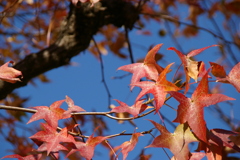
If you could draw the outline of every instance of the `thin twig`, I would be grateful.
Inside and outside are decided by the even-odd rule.
[[[108,111],[110,112],[83,112],[75,113],[71,113],[71,115],[102,115],[108,117],[112,119],[119,120],[130,120],[140,118],[149,114],[155,111],[155,109],[152,110],[147,112],[143,114],[136,117],[124,118],[120,118],[110,115],[112,112]],[[12,110],[16,111],[20,111],[32,113],[36,113],[38,111],[34,109],[25,108],[10,106],[0,105],[0,109]]]
[[[111,138],[123,135],[131,135],[134,133],[125,133],[126,131],[125,130],[121,132],[116,134],[105,136],[107,138]],[[89,138],[91,136],[79,135],[79,134],[74,132],[68,131],[68,133],[74,136],[77,136],[85,138]],[[145,131],[139,132],[142,134],[150,134],[151,133],[153,129],[156,129],[154,128],[151,129],[147,131]],[[62,129],[61,127],[57,127],[57,128],[60,132]]]
[[[203,27],[198,26],[196,25],[190,24],[186,22],[180,21],[179,20],[172,17],[166,14],[159,13],[153,14],[145,13],[141,13],[144,15],[152,16],[153,17],[157,17],[170,21],[180,24],[189,26],[190,27],[191,27],[201,30],[205,31],[211,34],[215,37],[216,37],[222,40],[226,43],[233,44],[238,47],[238,46],[235,42],[226,40],[225,38],[216,34],[210,30]]]
[[[79,126],[80,125],[76,125],[78,126],[76,127],[79,133],[79,135],[83,135],[81,130]],[[77,121],[74,115],[73,114],[72,118],[75,124],[78,124]],[[85,144],[85,140],[84,137],[82,137],[82,140]]]
[[[111,97],[112,97],[110,93],[110,91],[108,87],[105,79],[104,68],[102,57],[102,54],[94,38],[92,38],[93,41],[95,46],[96,46],[97,51],[99,55],[101,68],[102,81],[106,90],[106,91],[108,95],[108,106],[112,105],[111,104]]]
[[[164,23],[167,29],[170,34],[171,37],[179,50],[183,53],[184,53],[184,50],[183,49],[177,40],[172,31],[168,22],[167,20],[165,23]]]
[[[237,64],[238,63],[238,59],[237,58],[233,52],[230,46],[228,45],[232,42],[228,41],[226,41],[224,37],[224,35],[220,29],[217,23],[213,17],[211,17],[209,18],[216,29],[221,36],[219,36],[223,38],[220,38],[224,43],[226,46],[231,58],[233,59],[231,60],[235,63],[233,64]],[[207,5],[205,1],[203,1],[205,5],[206,9],[207,7]],[[234,44],[238,47],[239,47],[234,41],[233,44]]]
[[[125,36],[128,47],[128,49],[130,57],[131,63],[134,63],[134,60],[132,50],[131,44],[129,38],[128,28],[125,27]]]

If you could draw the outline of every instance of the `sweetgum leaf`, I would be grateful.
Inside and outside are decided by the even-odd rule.
[[[145,77],[152,80],[157,80],[158,74],[164,69],[158,65],[155,60],[155,56],[157,52],[160,48],[162,45],[163,44],[158,44],[148,52],[145,59],[143,63],[136,63],[123,66],[120,67],[116,70],[123,70],[129,72],[133,74],[131,81],[131,84],[135,84],[133,83],[139,82],[141,78]],[[132,85],[131,88],[132,90],[134,86]]]
[[[47,142],[42,144],[42,145],[46,145],[47,154],[48,156],[50,152],[56,152],[57,147],[58,148],[62,150],[64,148],[59,148],[59,143],[62,142],[70,142],[75,143],[74,137],[73,136],[68,134],[68,132],[67,128],[63,128],[60,132],[58,132],[55,130],[57,129],[51,126],[46,123],[41,123],[41,125],[43,129],[43,131],[40,131],[33,135],[28,138],[35,139],[39,140],[37,141]],[[45,148],[45,146],[41,146],[43,147],[39,149]]]
[[[17,154],[12,154],[14,155],[8,155],[1,158],[1,159],[10,158],[17,158],[19,160],[40,160],[42,156],[42,154],[32,155],[30,155],[23,157]]]
[[[68,110],[63,113],[62,118],[62,119],[69,118],[71,117],[71,113],[76,112],[84,112],[85,110],[80,107],[75,105],[74,102],[70,97],[66,96],[66,102],[68,105]]]
[[[229,136],[238,135],[239,133],[222,129],[211,129],[209,133],[209,138],[208,140],[209,144],[208,144],[201,142],[199,145],[197,150],[200,151],[200,150],[204,150],[206,153],[207,158],[211,160],[222,160],[223,156],[222,158],[224,147],[228,147],[233,149],[239,152],[240,152],[240,148],[229,139]]]
[[[184,160],[189,159],[190,155],[189,149],[188,148],[188,144],[192,142],[196,142],[198,141],[197,139],[190,130],[190,129],[186,124],[182,124],[178,125],[174,132],[175,133],[170,133],[165,127],[155,122],[156,121],[148,120],[160,131],[161,135],[157,136],[150,145],[145,147],[145,148],[154,147],[161,147],[171,149],[169,150],[173,153],[176,160]]]
[[[211,47],[217,46],[219,45],[213,45],[211,46],[210,46],[194,50],[193,50],[186,55],[185,55],[181,52],[175,48],[173,47],[168,48],[168,50],[172,50],[176,52],[182,62],[184,69],[186,77],[186,85],[185,94],[189,89],[189,85],[188,83],[190,79],[191,76],[196,82],[199,75],[199,62],[195,61],[194,61],[190,58],[199,54],[203,51]]]
[[[192,154],[189,160],[201,160],[204,156],[205,158],[205,153],[201,152],[192,152],[194,153],[190,153]]]
[[[133,133],[131,138],[130,141],[126,141],[119,146],[122,150],[121,151],[123,155],[123,160],[125,160],[127,157],[129,152],[133,150],[135,147],[138,141],[139,136],[144,136],[140,133]]]
[[[229,136],[235,136],[240,134],[237,132],[230,131],[222,129],[213,129],[209,131],[212,133],[211,136],[214,137],[215,136],[219,138],[219,139],[214,140],[217,141],[218,145],[219,143],[219,146],[223,147],[223,146],[231,148],[239,152],[240,152],[240,148],[232,142],[229,138]],[[213,139],[215,138],[211,138]]]
[[[97,145],[103,141],[107,139],[107,137],[97,136],[98,137],[93,137],[93,133],[88,139],[86,142],[86,143],[81,142],[77,142],[75,143],[76,149],[72,149],[66,156],[67,157],[72,154],[78,151],[79,154],[80,152],[80,155],[88,160],[91,160],[94,154],[94,150],[96,146]]]
[[[240,94],[240,62],[234,66],[227,77],[227,79],[236,89]]]
[[[207,134],[206,123],[204,119],[204,107],[210,106],[223,101],[232,100],[236,100],[233,98],[229,97],[222,94],[209,94],[208,91],[208,73],[206,73],[200,82],[198,86],[192,95],[192,98],[188,98],[182,94],[178,92],[172,92],[174,91],[169,92],[171,96],[175,98],[180,103],[178,107],[177,114],[177,116],[174,122],[184,123],[187,122],[194,133],[199,139],[207,143],[208,143],[207,138]]]
[[[13,63],[13,61],[10,61],[4,64],[5,65],[0,66],[0,79],[4,81],[6,81],[10,83],[16,83],[17,81],[21,81],[19,77],[23,76],[22,75],[22,72],[15,69],[11,67],[9,67],[9,63]]]
[[[142,89],[137,98],[136,97],[136,101],[137,101],[146,94],[152,93],[154,97],[154,99],[156,103],[155,107],[156,109],[155,113],[159,112],[158,111],[162,106],[163,105],[168,91],[177,91],[181,89],[182,88],[179,88],[174,84],[173,83],[166,80],[166,75],[169,71],[171,69],[169,69],[173,63],[171,63],[162,71],[158,78],[156,82],[145,81],[141,82],[137,82],[132,84],[133,86],[137,86],[141,88]]]
[[[54,128],[57,128],[58,124],[58,120],[63,118],[62,117],[62,115],[66,111],[60,108],[61,104],[66,100],[59,100],[50,105],[50,107],[44,106],[30,107],[36,109],[37,111],[30,119],[27,123],[27,124],[40,119],[45,119],[48,124]]]
[[[211,70],[212,68],[211,73],[216,77],[220,78],[224,78],[228,75],[226,75],[226,72],[224,68],[224,67],[218,64],[213,62],[209,62],[211,66]]]
[[[138,101],[132,106],[131,107],[127,105],[127,104],[116,99],[115,100],[121,105],[119,106],[118,106],[112,109],[111,112],[120,113],[126,112],[131,114],[135,117],[146,109],[148,106],[144,104],[143,103],[144,100],[140,100]]]
[[[67,148],[60,144],[56,144],[58,145],[52,149],[51,152],[58,160],[59,157],[59,151],[62,150],[69,150]],[[48,143],[46,142],[42,142],[44,143],[40,146],[39,147],[37,150],[37,151],[44,152],[42,151],[47,151],[48,150],[47,146],[48,148]]]

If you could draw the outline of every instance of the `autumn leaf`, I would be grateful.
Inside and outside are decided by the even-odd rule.
[[[4,64],[5,65],[0,66],[0,79],[7,82],[12,83],[16,83],[17,81],[21,81],[20,79],[22,76],[22,72],[15,69],[11,67],[9,67],[9,63],[13,63],[11,64],[15,63],[12,61],[10,61]]]
[[[142,112],[148,107],[145,103],[144,105],[143,102],[145,100],[140,100],[138,101],[132,106],[131,107],[127,105],[127,104],[116,99],[114,100],[116,101],[121,105],[119,106],[118,106],[112,109],[110,112],[121,113],[126,112],[131,114],[135,117]]]
[[[208,91],[208,73],[206,73],[200,82],[198,86],[192,95],[192,98],[188,98],[182,94],[178,92],[169,91],[171,92],[169,92],[171,96],[175,98],[180,103],[178,107],[177,114],[177,118],[173,121],[176,122],[183,123],[187,122],[194,133],[199,139],[207,143],[208,143],[207,138],[207,134],[206,123],[204,119],[204,107],[210,106],[223,101],[232,100],[236,100],[233,98],[229,97],[222,94],[209,94]]]
[[[138,157],[140,157],[139,160],[150,160],[152,156],[151,154],[145,154],[144,152],[144,148],[141,152],[140,156]]]
[[[229,73],[227,77],[227,79],[236,89],[240,94],[240,61],[239,63],[235,65]]]
[[[220,78],[225,78],[227,75],[225,70],[224,67],[218,64],[213,62],[209,62],[211,66],[211,72],[215,77]]]
[[[52,148],[51,152],[58,160],[59,156],[59,152],[60,150],[64,150],[68,151],[68,149],[62,145],[60,144],[56,144],[58,145],[54,146],[54,148]],[[42,152],[44,151],[47,151],[48,150],[47,146],[48,148],[48,144],[49,143],[45,142],[40,146],[38,146],[40,147],[36,150]]]
[[[40,160],[42,156],[42,154],[32,155],[30,155],[23,157],[17,154],[12,154],[14,155],[8,155],[1,158],[1,159],[10,158],[17,158],[19,160]]]
[[[198,141],[196,137],[194,136],[189,127],[185,124],[181,124],[177,126],[174,132],[175,133],[170,133],[165,127],[155,122],[156,121],[149,120],[156,128],[157,129],[160,131],[161,135],[157,136],[150,145],[149,145],[144,148],[155,147],[161,147],[171,149],[169,150],[173,153],[176,160],[185,160],[189,159],[190,155],[189,149],[188,148],[188,144],[192,142],[196,142]]]
[[[211,129],[209,132],[209,145],[208,145],[204,143],[200,143],[197,150],[198,151],[204,150],[206,152],[206,156],[209,158],[207,159],[222,160],[222,154],[223,156],[222,150],[223,152],[224,147],[228,147],[233,149],[238,152],[240,152],[240,148],[232,142],[229,138],[229,136],[235,136],[239,134],[239,133],[222,129]]]
[[[55,130],[57,129],[51,126],[46,123],[41,123],[41,125],[43,129],[43,131],[40,131],[33,135],[28,138],[35,139],[36,139],[39,141],[45,142],[47,143],[43,143],[40,147],[40,151],[41,150],[46,147],[47,153],[48,156],[50,152],[56,152],[56,148],[63,149],[66,147],[60,147],[60,142],[70,142],[75,143],[74,137],[73,136],[68,134],[68,132],[67,128],[63,128],[60,132],[58,132]],[[43,145],[45,146],[42,146]]]
[[[240,71],[239,73],[240,69],[240,62],[234,66],[231,70],[227,76],[225,70],[222,65],[220,65],[216,63],[210,62],[210,63],[212,70],[212,74],[216,77],[217,81],[217,82],[228,83],[232,84],[236,89],[240,94]]]
[[[151,80],[155,80],[156,81],[158,77],[158,74],[162,72],[163,68],[157,64],[155,60],[155,56],[157,52],[160,48],[162,45],[163,44],[159,44],[154,47],[147,53],[146,58],[145,58],[143,63],[136,63],[123,66],[120,67],[116,70],[123,70],[129,72],[133,74],[131,81],[131,84],[135,84],[135,83],[139,82],[141,78],[145,77]],[[131,87],[131,91],[132,90],[134,86],[132,85]]]
[[[135,147],[138,141],[139,136],[143,136],[143,134],[139,133],[133,133],[131,138],[130,141],[126,141],[119,146],[120,149],[121,147],[121,151],[123,155],[123,160],[125,160],[127,157],[129,152],[133,150]]]
[[[100,1],[98,0],[71,0],[74,5],[77,5],[78,2],[84,3],[89,2],[91,3],[91,7],[93,7],[94,4]]]
[[[192,154],[189,160],[200,160],[204,157],[205,157],[206,154],[202,152],[194,152],[190,153]],[[174,159],[173,158],[173,160],[174,160]]]
[[[181,52],[175,48],[173,47],[168,48],[168,50],[172,50],[176,52],[182,62],[184,69],[186,77],[186,85],[185,94],[189,89],[189,85],[188,83],[190,79],[191,76],[196,82],[199,74],[199,63],[198,61],[194,61],[190,58],[199,54],[203,51],[211,47],[217,46],[219,45],[213,45],[211,46],[210,46],[194,50],[193,50],[186,55],[185,55]]]
[[[62,115],[66,111],[60,108],[61,104],[66,100],[59,100],[50,105],[50,107],[44,106],[30,107],[36,109],[37,111],[30,119],[27,123],[28,124],[34,121],[41,119],[45,119],[46,121],[51,127],[56,128],[57,128],[58,124],[58,120],[63,118],[62,117]]]
[[[127,121],[121,120],[119,119],[128,118],[130,117],[130,114],[128,112],[124,112],[118,113],[115,112],[115,117],[120,118],[116,121],[120,124],[121,124]],[[136,127],[136,125],[133,120],[129,120],[128,122],[135,127]],[[114,109],[116,106],[112,104],[110,106],[111,109]]]
[[[137,98],[136,97],[136,101],[137,101],[146,94],[152,93],[154,97],[155,102],[156,102],[155,106],[156,110],[155,113],[159,112],[158,111],[162,106],[163,105],[168,91],[177,91],[181,89],[182,88],[179,88],[174,84],[173,83],[166,80],[166,75],[169,71],[171,69],[169,69],[173,63],[171,63],[162,71],[158,78],[156,82],[152,82],[148,81],[138,82],[131,84],[131,85],[140,87],[142,89]]]
[[[80,107],[75,105],[74,102],[70,97],[66,96],[66,100],[65,100],[68,105],[68,110],[63,113],[62,118],[62,119],[69,118],[71,117],[71,113],[76,112],[84,112],[85,110]]]
[[[76,152],[78,152],[80,155],[88,160],[91,160],[94,154],[94,150],[97,145],[103,141],[107,139],[107,137],[97,136],[98,137],[93,137],[93,133],[88,139],[86,142],[87,143],[79,142],[74,143],[76,147],[76,149],[72,149],[66,156],[67,157],[72,154]]]

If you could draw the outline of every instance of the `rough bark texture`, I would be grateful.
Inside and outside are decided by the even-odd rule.
[[[70,3],[70,10],[68,16],[62,23],[60,29],[59,36],[56,42],[50,46],[36,53],[31,54],[27,56],[13,67],[23,72],[23,77],[22,82],[18,82],[14,84],[11,84],[7,82],[0,81],[0,99],[4,98],[15,89],[26,85],[33,78],[45,72],[58,67],[68,64],[72,57],[77,55],[88,47],[91,40],[94,34],[96,34],[101,27],[108,24],[112,24],[118,27],[124,26],[129,29],[132,29],[134,23],[138,20],[139,12],[138,8],[134,6],[130,3],[123,0],[102,0],[91,8],[89,3],[80,4],[76,7]]]

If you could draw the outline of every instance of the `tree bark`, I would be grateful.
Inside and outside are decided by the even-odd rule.
[[[0,99],[4,98],[15,89],[26,85],[31,79],[52,69],[65,65],[69,64],[71,58],[77,55],[82,51],[88,48],[90,42],[92,38],[98,31],[103,26],[108,24],[112,24],[118,27],[124,26],[128,29],[132,29],[134,24],[138,19],[140,10],[132,4],[123,0],[102,0],[91,7],[89,3],[80,3],[76,6],[70,3],[70,7],[68,15],[61,25],[59,35],[55,43],[44,49],[36,53],[33,53],[27,56],[13,67],[23,72],[23,77],[22,82],[18,82],[14,84],[8,83],[9,82],[0,81]]]

